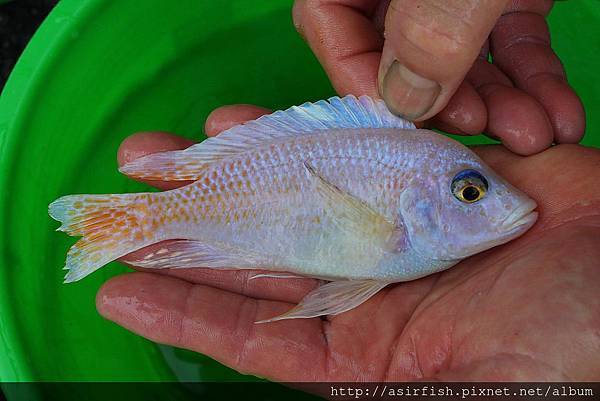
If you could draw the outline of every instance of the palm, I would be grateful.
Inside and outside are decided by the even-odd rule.
[[[327,330],[329,348],[326,352],[344,369],[330,369],[325,378],[332,380],[388,380],[401,381],[428,378],[451,380],[591,380],[598,377],[600,366],[596,357],[600,341],[597,334],[600,325],[600,305],[591,303],[600,282],[597,269],[600,252],[597,248],[600,218],[595,218],[596,228],[592,219],[573,221],[552,229],[539,229],[512,244],[469,259],[447,272],[392,288],[364,307],[333,319]]]
[[[594,183],[600,169],[600,152],[578,146],[562,145],[530,158],[520,158],[498,146],[481,148],[477,151],[495,169],[538,201],[541,217],[534,228],[518,240],[470,258],[445,272],[422,279],[390,287],[356,309],[328,319],[301,319],[256,325],[254,321],[274,316],[290,308],[318,283],[310,279],[260,279],[247,281],[251,272],[201,269],[129,274],[112,279],[99,291],[98,302],[99,311],[110,319],[150,339],[205,353],[238,370],[282,381],[408,380],[421,379],[476,380],[593,380],[600,376],[600,362],[595,358],[600,348],[600,303],[596,294],[599,286],[600,190]],[[154,151],[176,146],[158,135]]]

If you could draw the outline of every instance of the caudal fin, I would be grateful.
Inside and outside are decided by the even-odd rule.
[[[63,231],[72,236],[83,236],[68,250],[65,268],[68,272],[65,277],[65,282],[74,282],[88,275],[110,262],[118,258],[152,243],[152,238],[148,238],[149,233],[145,232],[142,222],[147,213],[146,205],[137,194],[123,194],[119,195],[72,195],[61,197],[49,205],[49,215],[63,224],[57,230]]]

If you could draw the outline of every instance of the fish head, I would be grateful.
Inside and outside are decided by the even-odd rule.
[[[457,261],[509,241],[521,235],[535,223],[537,216],[535,201],[497,174],[468,149],[464,148],[459,157],[448,159],[427,173],[413,179],[401,196],[401,214],[408,238],[413,250],[433,261]]]

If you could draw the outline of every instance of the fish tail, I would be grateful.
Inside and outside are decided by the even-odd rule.
[[[72,236],[83,236],[68,250],[65,268],[68,272],[65,277],[65,283],[79,280],[112,261],[129,253],[155,242],[155,233],[145,228],[145,224],[148,220],[148,194],[119,194],[115,195],[72,195],[61,197],[49,205],[49,215],[63,224],[56,231],[63,231]]]

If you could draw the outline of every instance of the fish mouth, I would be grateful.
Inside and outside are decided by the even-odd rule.
[[[532,200],[528,200],[511,212],[505,219],[501,221],[500,228],[500,236],[492,240],[481,243],[474,247],[464,254],[451,255],[450,259],[439,259],[448,262],[452,261],[456,262],[465,258],[508,242],[518,237],[527,231],[536,221],[538,217],[538,212],[534,211],[538,205]]]
[[[538,213],[534,211],[537,207],[537,203],[530,199],[528,200],[512,211],[501,223],[500,228],[507,233],[511,233],[531,227],[538,217]]]

